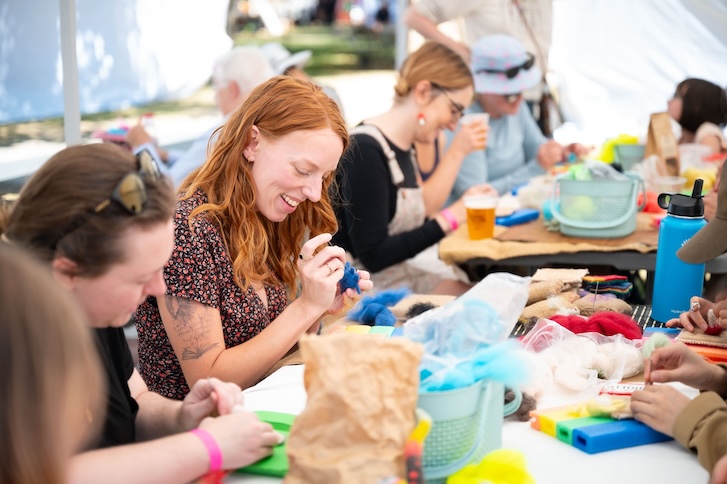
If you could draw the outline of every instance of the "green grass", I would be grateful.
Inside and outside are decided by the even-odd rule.
[[[260,44],[271,41],[279,42],[292,52],[311,50],[314,54],[305,69],[309,75],[330,75],[342,72],[370,69],[394,69],[395,46],[393,29],[378,32],[346,26],[327,27],[321,26],[297,27],[289,33],[279,38],[274,38],[262,32],[241,31],[234,35],[235,45]]]

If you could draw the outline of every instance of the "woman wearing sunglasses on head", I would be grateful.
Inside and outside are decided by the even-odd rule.
[[[175,240],[172,256],[163,273],[168,286],[164,296],[148,298],[136,312],[141,372],[151,389],[171,398],[182,399],[197,381],[212,376],[235,382],[244,388],[256,384],[298,341],[303,334],[319,330],[319,319],[328,312],[342,308],[344,298],[357,295],[352,288],[342,294],[338,285],[344,274],[344,250],[328,244],[337,227],[328,192],[339,160],[348,143],[348,133],[337,105],[315,84],[282,75],[258,86],[220,129],[218,138],[207,161],[182,183],[175,215]],[[360,289],[367,290],[373,287],[367,273],[361,272]],[[298,297],[289,303],[300,287]]]
[[[79,451],[96,434],[103,419],[103,395],[104,387],[99,360],[83,315],[68,293],[54,281],[49,271],[19,248],[0,242],[0,307],[3,313],[0,328],[0,352],[3,362],[0,376],[0,482],[61,484],[66,482],[69,462],[73,454]]]
[[[553,140],[548,140],[541,131],[527,106],[523,106],[522,92],[538,84],[542,78],[541,70],[535,63],[533,55],[527,52],[521,42],[512,37],[504,35],[493,35],[482,38],[471,46],[472,59],[471,66],[473,72],[476,97],[468,112],[476,113],[487,112],[490,116],[488,142],[485,149],[474,151],[464,159],[449,200],[455,200],[474,184],[488,183],[501,194],[507,193],[513,188],[525,183],[534,176],[544,174],[557,163],[567,158],[568,152],[572,151],[579,155],[584,155],[586,150],[581,145],[571,145],[566,149]]]
[[[160,177],[158,169],[146,151],[137,158],[112,144],[69,147],[61,151],[44,164],[27,183],[9,215],[2,238],[5,243],[26,247],[49,265],[55,278],[77,301],[93,331],[105,376],[107,391],[101,437],[89,449],[73,458],[69,481],[74,482],[102,482],[122,474],[127,482],[188,482],[211,470],[236,468],[253,462],[271,453],[279,437],[268,424],[260,422],[254,414],[242,410],[240,387],[211,378],[198,382],[183,402],[170,400],[150,391],[135,368],[122,328],[138,305],[148,296],[163,295],[166,287],[161,273],[173,247],[173,190],[169,181]],[[208,418],[214,411],[221,417]]]
[[[450,162],[437,168],[431,179],[438,182],[439,186],[422,185],[413,148],[414,143],[432,144],[443,129],[454,129],[460,117],[462,107],[468,105],[473,95],[472,78],[468,66],[460,56],[442,44],[427,42],[409,57],[402,66],[395,90],[395,101],[388,111],[366,120],[353,130],[351,156],[342,161],[337,180],[344,200],[337,212],[340,228],[334,239],[372,273],[371,277],[378,289],[406,285],[419,293],[462,294],[469,286],[459,281],[451,268],[438,259],[435,244],[466,219],[466,213],[462,202],[455,203],[446,210],[440,210],[443,197],[433,204],[431,196],[449,193],[458,168]],[[487,134],[486,127],[481,123],[472,134],[484,145]],[[435,180],[440,174],[449,180]]]

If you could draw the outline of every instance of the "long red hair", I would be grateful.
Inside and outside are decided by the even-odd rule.
[[[218,131],[219,136],[206,162],[186,178],[180,188],[182,199],[190,198],[199,188],[207,195],[208,202],[194,209],[189,218],[190,227],[194,218],[203,214],[218,227],[233,265],[234,282],[245,291],[252,280],[286,285],[290,293],[294,290],[298,275],[295,258],[306,236],[314,236],[324,232],[335,233],[338,227],[328,191],[334,177],[324,179],[320,202],[306,200],[282,222],[272,222],[260,214],[256,207],[257,194],[249,162],[242,153],[251,140],[252,125],[256,126],[265,137],[272,139],[297,131],[331,128],[341,138],[345,152],[349,142],[349,137],[344,120],[336,103],[313,83],[286,76],[278,76],[258,86]]]

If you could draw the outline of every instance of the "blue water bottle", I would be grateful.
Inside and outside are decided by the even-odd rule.
[[[706,224],[704,217],[704,205],[701,193],[704,180],[698,179],[695,183],[691,196],[663,193],[658,196],[658,203],[660,207],[667,209],[667,214],[660,223],[652,300],[652,319],[663,323],[690,309],[690,297],[702,295],[705,268],[704,264],[692,264],[681,261],[675,253]]]

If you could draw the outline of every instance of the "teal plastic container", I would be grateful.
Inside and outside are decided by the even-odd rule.
[[[504,406],[504,388],[502,383],[490,380],[483,380],[464,388],[435,392],[419,392],[418,407],[427,412],[432,419],[432,427],[424,443],[423,466],[424,475],[428,483],[433,483],[440,479],[444,479],[470,463],[479,461],[488,453],[501,447],[503,417],[512,414],[519,408],[522,398],[520,390],[514,390],[515,399]]]
[[[636,213],[644,208],[646,199],[644,182],[640,177],[632,174],[625,174],[624,180],[579,180],[563,176],[556,179],[550,205],[553,217],[560,223],[560,233],[569,236],[587,238],[615,238],[624,237],[636,231]],[[642,193],[643,204],[637,205],[638,193]]]
[[[618,162],[622,167],[624,171],[630,170],[635,164],[640,162],[644,159],[645,151],[645,145],[641,144],[614,144],[614,161]]]

